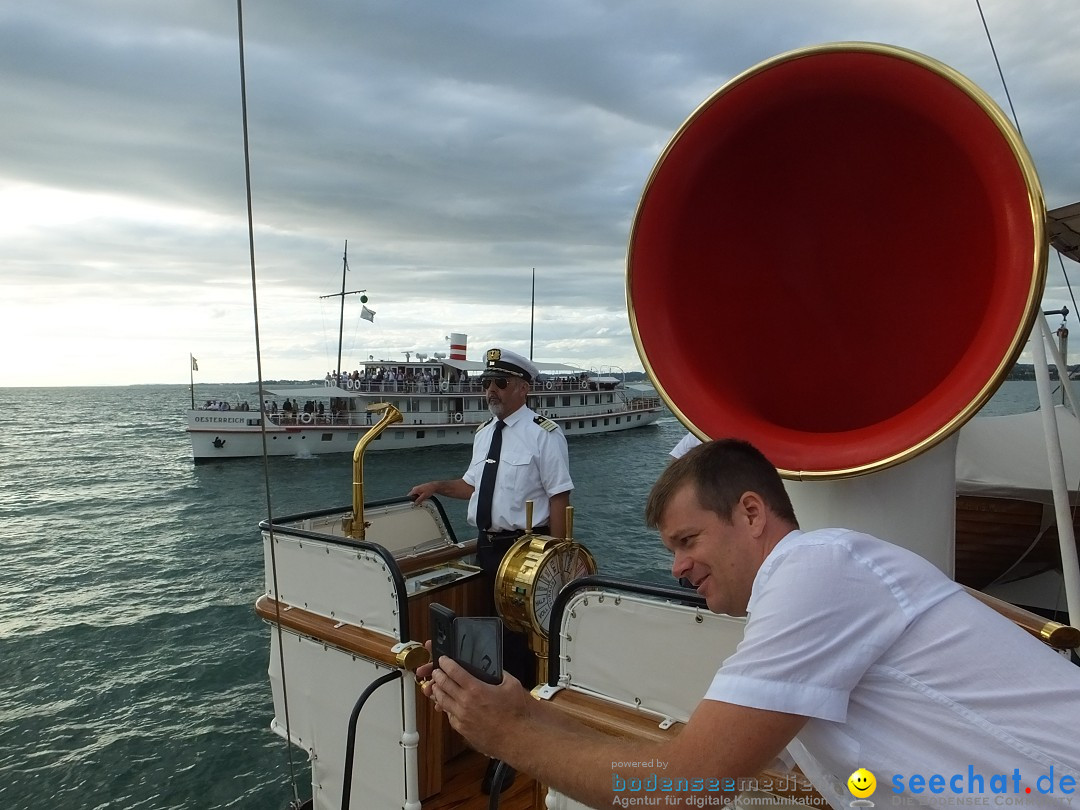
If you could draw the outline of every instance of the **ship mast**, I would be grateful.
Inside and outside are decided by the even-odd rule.
[[[343,259],[343,270],[341,292],[328,295],[320,296],[321,299],[329,298],[340,296],[341,300],[339,323],[339,336],[337,360],[337,365],[335,373],[339,379],[343,372],[342,365],[343,332],[345,295],[354,294],[361,294],[361,303],[367,303],[366,289],[350,291],[346,291],[346,282],[348,269],[347,250],[347,240],[346,238]]]
[[[339,380],[342,373],[342,365],[343,329],[346,277],[348,269],[347,254],[347,238],[345,241],[343,259],[343,271],[341,291],[339,327],[339,337],[337,361],[335,372]]]

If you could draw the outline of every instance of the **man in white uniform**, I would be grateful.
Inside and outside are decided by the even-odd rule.
[[[844,785],[860,767],[876,776],[875,803],[949,807],[971,802],[1056,807],[1080,798],[1080,669],[974,598],[921,557],[877,538],[840,528],[801,533],[780,476],[759,451],[744,442],[727,440],[702,444],[668,466],[652,490],[645,515],[674,556],[673,575],[687,578],[715,612],[748,616],[743,642],[722,665],[682,733],[666,743],[626,743],[556,718],[548,703],[533,700],[508,677],[499,687],[482,684],[444,657],[428,690],[456,727],[477,749],[499,757],[559,791],[595,808],[612,805],[612,763],[666,763],[665,778],[752,778],[786,750],[834,808],[850,807],[855,794]],[[620,769],[621,777],[647,780],[656,768]]]
[[[691,432],[687,432],[683,438],[669,451],[669,455],[674,459],[680,458],[693,448],[701,444],[701,440]]]
[[[409,494],[418,504],[434,494],[469,499],[468,521],[478,528],[478,563],[485,573],[489,598],[488,615],[495,615],[494,602],[495,577],[504,554],[527,530],[525,502],[533,501],[533,533],[565,537],[565,513],[573,486],[570,476],[566,440],[556,422],[538,415],[526,406],[527,396],[539,370],[530,360],[514,352],[493,347],[487,352],[481,382],[492,417],[475,431],[471,463],[461,479],[428,482],[413,487]],[[536,682],[536,663],[524,634],[505,632],[503,669],[528,686]],[[490,783],[490,771],[484,787]]]

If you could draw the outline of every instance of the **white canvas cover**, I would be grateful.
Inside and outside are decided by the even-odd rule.
[[[1050,475],[1041,412],[1036,411],[1017,415],[978,417],[971,420],[960,430],[956,463],[957,493],[962,494],[1030,500],[1052,505]],[[1080,486],[1080,424],[1066,406],[1058,405],[1055,409],[1065,468],[1065,476],[1070,492],[1075,494]]]

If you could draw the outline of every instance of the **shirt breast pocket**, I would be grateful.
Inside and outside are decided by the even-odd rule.
[[[512,452],[503,456],[500,460],[498,483],[500,489],[507,488],[523,498],[535,497],[535,486],[532,473],[532,459],[527,455]]]

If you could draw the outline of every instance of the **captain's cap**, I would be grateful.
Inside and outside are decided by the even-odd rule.
[[[490,377],[502,375],[509,375],[521,378],[531,384],[539,372],[537,367],[528,359],[514,352],[497,348],[492,348],[485,353],[485,367],[482,377]]]

